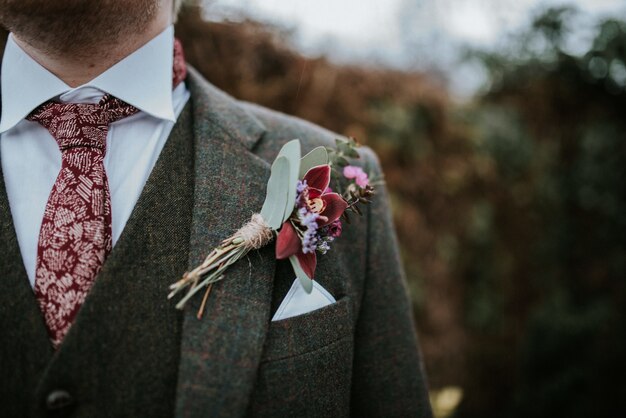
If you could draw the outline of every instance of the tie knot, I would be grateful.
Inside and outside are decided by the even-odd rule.
[[[67,103],[49,102],[44,103],[27,116],[28,120],[37,122],[47,129],[56,140],[61,150],[79,147],[96,148],[104,150],[106,146],[106,138],[109,125],[116,121],[136,113],[138,109],[112,96],[106,94],[98,104]]]

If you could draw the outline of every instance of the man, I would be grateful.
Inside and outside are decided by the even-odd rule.
[[[0,156],[2,164],[0,195],[0,417],[48,416],[111,417],[298,416],[430,416],[429,404],[384,187],[380,188],[366,215],[347,226],[331,252],[320,258],[315,279],[337,302],[294,317],[271,321],[295,280],[289,263],[275,261],[273,244],[230,268],[226,279],[214,286],[201,321],[195,317],[201,300],[192,299],[181,313],[166,298],[168,285],[257,212],[263,202],[270,164],[284,142],[300,137],[304,150],[334,143],[334,135],[309,123],[227,97],[182,62],[171,24],[178,5],[169,0],[63,0],[0,0],[0,23],[11,31],[4,53],[1,76]],[[360,165],[380,176],[379,166],[371,151],[364,149]]]

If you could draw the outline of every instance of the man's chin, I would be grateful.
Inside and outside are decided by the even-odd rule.
[[[64,0],[60,1],[32,0],[0,0],[0,16],[6,16],[9,18],[17,16],[30,16],[30,17],[66,14],[74,16],[80,14],[85,14],[90,12],[93,13],[93,9],[96,4],[100,5],[110,3],[116,3],[110,1],[94,2],[87,0]],[[116,1],[122,3],[124,1]]]
[[[122,38],[125,34],[140,33],[156,15],[163,0],[55,0],[0,0],[0,24],[30,44],[42,50],[51,51],[66,51],[73,48],[78,52],[89,48],[93,48],[102,43],[109,43],[117,38]]]

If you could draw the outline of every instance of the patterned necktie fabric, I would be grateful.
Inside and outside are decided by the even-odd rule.
[[[39,238],[34,292],[44,316],[53,348],[58,348],[67,333],[95,279],[112,248],[111,219],[111,201],[104,161],[107,135],[110,124],[137,113],[138,109],[106,93],[98,104],[86,104],[47,102],[40,106],[27,116],[28,120],[37,122],[47,129],[57,142],[62,156],[61,169],[52,188],[44,213]],[[175,39],[174,48],[173,85],[177,86],[186,77],[186,68],[181,43]]]

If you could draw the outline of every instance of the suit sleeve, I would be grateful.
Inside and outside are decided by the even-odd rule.
[[[351,415],[357,417],[432,417],[423,366],[417,342],[411,306],[408,296],[386,189],[385,185],[377,185],[375,198],[368,207],[368,242],[366,275],[364,279],[361,302],[358,306],[358,318],[356,323],[351,408]],[[366,148],[362,154],[368,164],[367,170],[377,178],[381,178],[381,169],[374,153]]]

